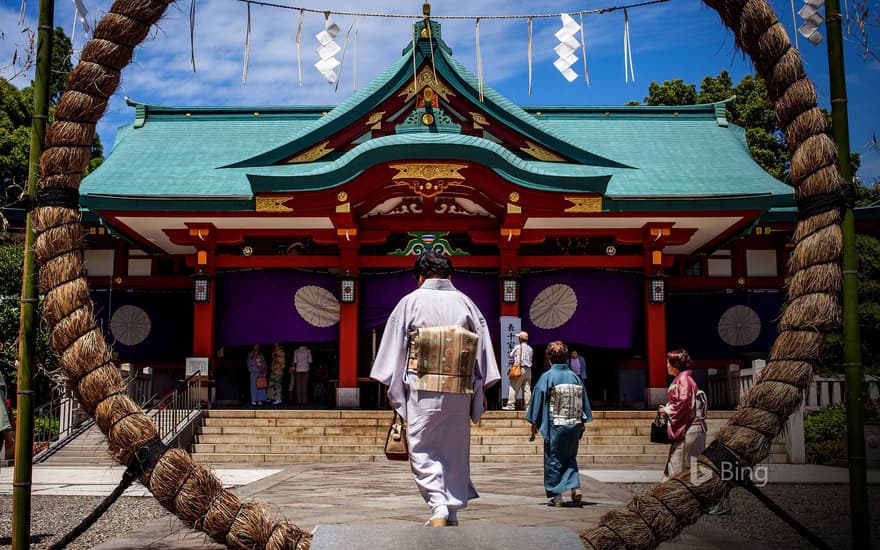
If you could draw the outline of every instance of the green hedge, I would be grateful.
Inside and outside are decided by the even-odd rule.
[[[845,459],[844,443],[846,423],[846,413],[844,404],[840,404],[820,410],[806,413],[804,419],[806,461],[809,463],[829,465],[841,460]]]

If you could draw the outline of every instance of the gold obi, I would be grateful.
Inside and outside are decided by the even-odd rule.
[[[460,326],[442,326],[413,329],[409,334],[408,369],[418,374],[417,389],[449,393],[473,393],[472,378],[477,354],[478,335]]]

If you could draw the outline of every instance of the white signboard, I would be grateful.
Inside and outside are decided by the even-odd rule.
[[[499,356],[500,354],[499,369],[502,375],[501,386],[501,395],[502,401],[508,397],[509,379],[507,374],[512,362],[509,355],[518,342],[517,334],[521,331],[521,318],[514,316],[500,316],[501,333],[499,341],[500,345]]]
[[[186,360],[186,368],[185,375],[188,376],[199,372],[201,376],[208,376],[209,358],[205,357],[188,357]]]

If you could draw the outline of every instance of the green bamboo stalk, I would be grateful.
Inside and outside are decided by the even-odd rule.
[[[36,333],[35,317],[38,298],[38,288],[34,257],[35,237],[32,222],[33,212],[27,213],[20,316],[18,377],[17,386],[17,416],[15,461],[13,477],[13,515],[12,550],[27,550],[30,546],[30,531],[34,410],[33,367],[35,363]],[[36,68],[34,83],[34,112],[32,120],[28,178],[28,194],[32,197],[36,196],[39,173],[39,163],[48,118],[49,96],[54,10],[54,0],[40,0],[38,20]]]
[[[843,358],[845,370],[847,427],[847,445],[852,543],[852,548],[870,549],[870,529],[867,484],[862,394],[864,371],[861,359],[860,335],[858,305],[858,259],[855,246],[855,221],[853,209],[848,207],[845,211],[842,223],[843,249],[842,269],[843,275]],[[854,185],[850,163],[850,152],[847,103],[840,7],[839,0],[827,0],[825,8],[829,73],[830,81],[833,136],[839,153],[838,167],[845,185]]]

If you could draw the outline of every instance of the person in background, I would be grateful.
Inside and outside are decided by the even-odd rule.
[[[699,388],[692,376],[692,361],[687,351],[683,349],[676,349],[667,353],[667,373],[674,378],[667,391],[668,402],[658,408],[658,414],[668,417],[667,432],[672,441],[663,477],[664,481],[686,468],[690,468],[690,460],[695,460],[704,450],[706,443],[705,411],[697,410],[696,396]]]
[[[6,460],[13,460],[15,449],[15,431],[12,424],[9,410],[7,406],[7,388],[5,378],[0,370],[0,448],[5,445],[4,454],[0,456]]]
[[[272,359],[268,383],[267,394],[268,398],[273,404],[277,405],[283,403],[283,384],[284,370],[286,362],[286,356],[284,348],[280,343],[276,342],[272,352]]]
[[[522,331],[517,334],[519,342],[510,352],[509,356],[511,363],[520,363],[522,369],[522,373],[520,377],[509,380],[508,401],[502,410],[515,410],[516,406],[516,395],[521,388],[523,392],[523,408],[528,409],[531,398],[531,376],[533,361],[533,349],[528,343],[528,332]]]
[[[313,360],[310,349],[304,345],[300,345],[294,352],[293,361],[295,376],[295,383],[293,384],[296,388],[296,403],[299,405],[304,405],[308,403],[308,395],[310,366]]]
[[[369,377],[388,386],[388,402],[407,425],[407,438],[411,469],[420,493],[432,511],[426,526],[458,526],[457,512],[478,496],[470,477],[470,421],[478,423],[485,409],[484,389],[497,383],[500,379],[488,325],[483,315],[470,298],[455,288],[451,282],[452,263],[448,256],[431,250],[418,257],[413,268],[419,286],[400,300],[390,315]],[[446,349],[455,357],[452,365],[437,360]]]
[[[568,367],[569,352],[566,345],[559,340],[549,343],[545,351],[546,362],[551,368],[542,374],[535,385],[533,397],[525,417],[531,424],[531,439],[539,430],[544,440],[544,486],[549,506],[559,507],[563,505],[563,493],[570,489],[572,502],[579,503],[582,499],[577,461],[579,442],[585,429],[584,423],[592,421],[592,414],[585,387],[581,378]]]
[[[260,344],[254,344],[253,348],[248,354],[247,359],[247,363],[250,379],[250,391],[252,406],[260,406],[267,398],[267,393],[266,388],[257,388],[257,377],[266,377],[267,371],[267,367],[266,360],[260,348]]]
[[[585,360],[576,349],[572,349],[568,363],[571,370],[578,375],[581,380],[585,382],[587,376]]]

